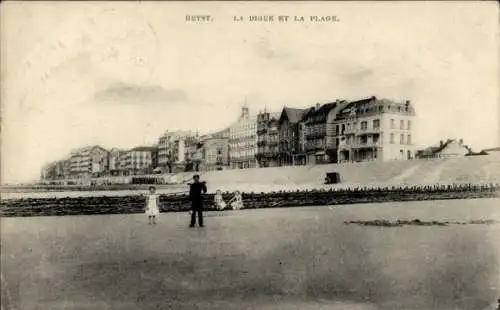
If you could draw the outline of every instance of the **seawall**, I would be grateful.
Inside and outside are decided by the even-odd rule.
[[[377,203],[401,201],[411,201],[432,200],[493,198],[500,197],[500,186],[496,184],[461,184],[457,185],[413,186],[400,186],[365,188],[367,187],[344,189],[283,191],[264,193],[242,193],[244,209],[251,209],[281,207],[316,206],[327,205],[343,205],[361,203]],[[137,195],[116,197],[111,196],[95,197],[27,199],[4,200],[0,201],[0,216],[7,217],[78,215],[140,213],[144,212],[145,197]],[[188,211],[190,206],[189,197],[184,195],[160,195],[161,212],[182,212]],[[206,194],[205,199],[205,207],[207,211],[214,210],[214,194]],[[229,200],[234,194],[226,192],[222,194],[225,201]]]

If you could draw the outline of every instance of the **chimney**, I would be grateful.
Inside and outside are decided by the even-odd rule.
[[[340,102],[339,98],[338,100],[337,98],[335,102],[337,103],[335,104],[337,104],[341,103]]]
[[[463,138],[459,139],[459,144],[462,145],[463,145],[463,139],[461,139]]]
[[[440,140],[440,147],[443,147],[444,143],[444,141],[442,140]]]
[[[321,107],[320,103],[316,103],[316,110],[320,109],[320,105]]]

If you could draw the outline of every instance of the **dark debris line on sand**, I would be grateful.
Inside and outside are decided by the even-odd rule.
[[[440,226],[459,225],[482,224],[494,224],[498,222],[491,220],[474,220],[466,222],[450,221],[422,221],[418,219],[413,220],[398,220],[394,221],[384,220],[355,221],[344,221],[344,224],[348,225],[351,224],[355,224],[365,226],[393,227],[414,226]]]

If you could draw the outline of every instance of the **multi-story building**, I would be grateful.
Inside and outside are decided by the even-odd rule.
[[[159,146],[155,145],[152,147],[152,151],[151,156],[153,170],[154,170],[159,167],[158,160],[158,147]]]
[[[257,152],[256,157],[259,167],[274,167],[278,165],[279,143],[279,120],[281,113],[271,113],[267,111],[257,114]]]
[[[185,171],[199,171],[200,166],[202,159],[202,150],[203,144],[200,137],[197,133],[195,136],[191,136],[187,137],[184,141],[185,145],[184,152],[184,167]]]
[[[66,159],[62,160],[60,160],[55,163],[55,178],[58,179],[65,179],[69,178],[70,174],[70,161]]]
[[[52,162],[43,166],[41,170],[41,174],[40,179],[44,181],[53,180],[57,179],[56,178],[56,162]]]
[[[338,148],[340,143],[340,139],[339,139],[336,131],[337,129],[337,125],[335,121],[339,112],[347,106],[350,102],[343,100],[336,100],[336,104],[334,108],[330,110],[327,117],[326,130],[326,160],[331,163],[338,163]]]
[[[99,146],[90,146],[74,151],[71,155],[69,160],[70,162],[70,173],[71,177],[81,178],[102,176],[108,169],[108,159],[109,155],[107,150]]]
[[[400,103],[385,99],[378,99],[374,96],[366,99],[350,102],[340,111],[332,125],[335,129],[335,134],[332,138],[339,139],[338,154],[338,162],[354,162],[374,160],[383,160],[410,159],[415,157],[416,146],[413,139],[415,130],[415,110],[410,101]]]
[[[206,135],[201,138],[203,144],[201,157],[202,159],[201,165],[201,169],[205,171],[212,170],[222,170],[229,167],[229,138],[230,132],[229,128],[220,131],[212,134]]]
[[[186,141],[197,135],[191,131],[180,131],[168,132],[168,131],[158,139],[158,166],[168,172],[184,170],[186,150]]]
[[[278,150],[278,164],[279,166],[304,164],[305,160],[302,153],[299,152],[299,140],[300,134],[299,132],[300,124],[305,113],[309,111],[309,109],[301,109],[284,107],[279,118],[279,130],[278,137],[279,141]]]
[[[115,148],[112,148],[109,153],[109,171],[108,171],[111,176],[115,176],[120,175],[120,164],[119,160],[121,155],[122,155],[127,151]]]
[[[236,122],[229,128],[230,134],[229,142],[230,162],[231,168],[236,169],[252,168],[257,166],[257,162],[255,156],[257,153],[257,120],[256,116],[251,116],[248,107],[244,105],[240,116]]]
[[[315,108],[309,110],[309,111],[303,118],[305,125],[305,136],[306,140],[305,147],[305,151],[307,155],[307,164],[316,164],[336,162],[336,155],[332,156],[328,153],[327,140],[327,126],[329,118],[334,118],[339,108],[345,106],[345,101],[336,100],[335,102],[327,103],[322,105],[318,103]]]
[[[136,147],[130,150],[124,152],[119,156],[118,160],[120,175],[129,175],[148,174],[152,173],[153,169],[152,162],[152,155],[156,147],[141,146],[143,147]]]

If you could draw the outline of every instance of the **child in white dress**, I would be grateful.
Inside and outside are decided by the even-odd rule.
[[[235,210],[239,210],[243,208],[242,196],[240,192],[238,191],[236,191],[233,198],[228,202],[234,211]]]
[[[147,215],[149,220],[149,224],[156,224],[156,218],[159,214],[159,195],[156,194],[156,188],[152,185],[149,189],[149,195],[147,195],[147,199],[146,214]]]
[[[215,195],[214,198],[215,206],[216,210],[221,211],[222,211],[225,209],[226,205],[226,203],[224,202],[221,190],[217,190]]]

